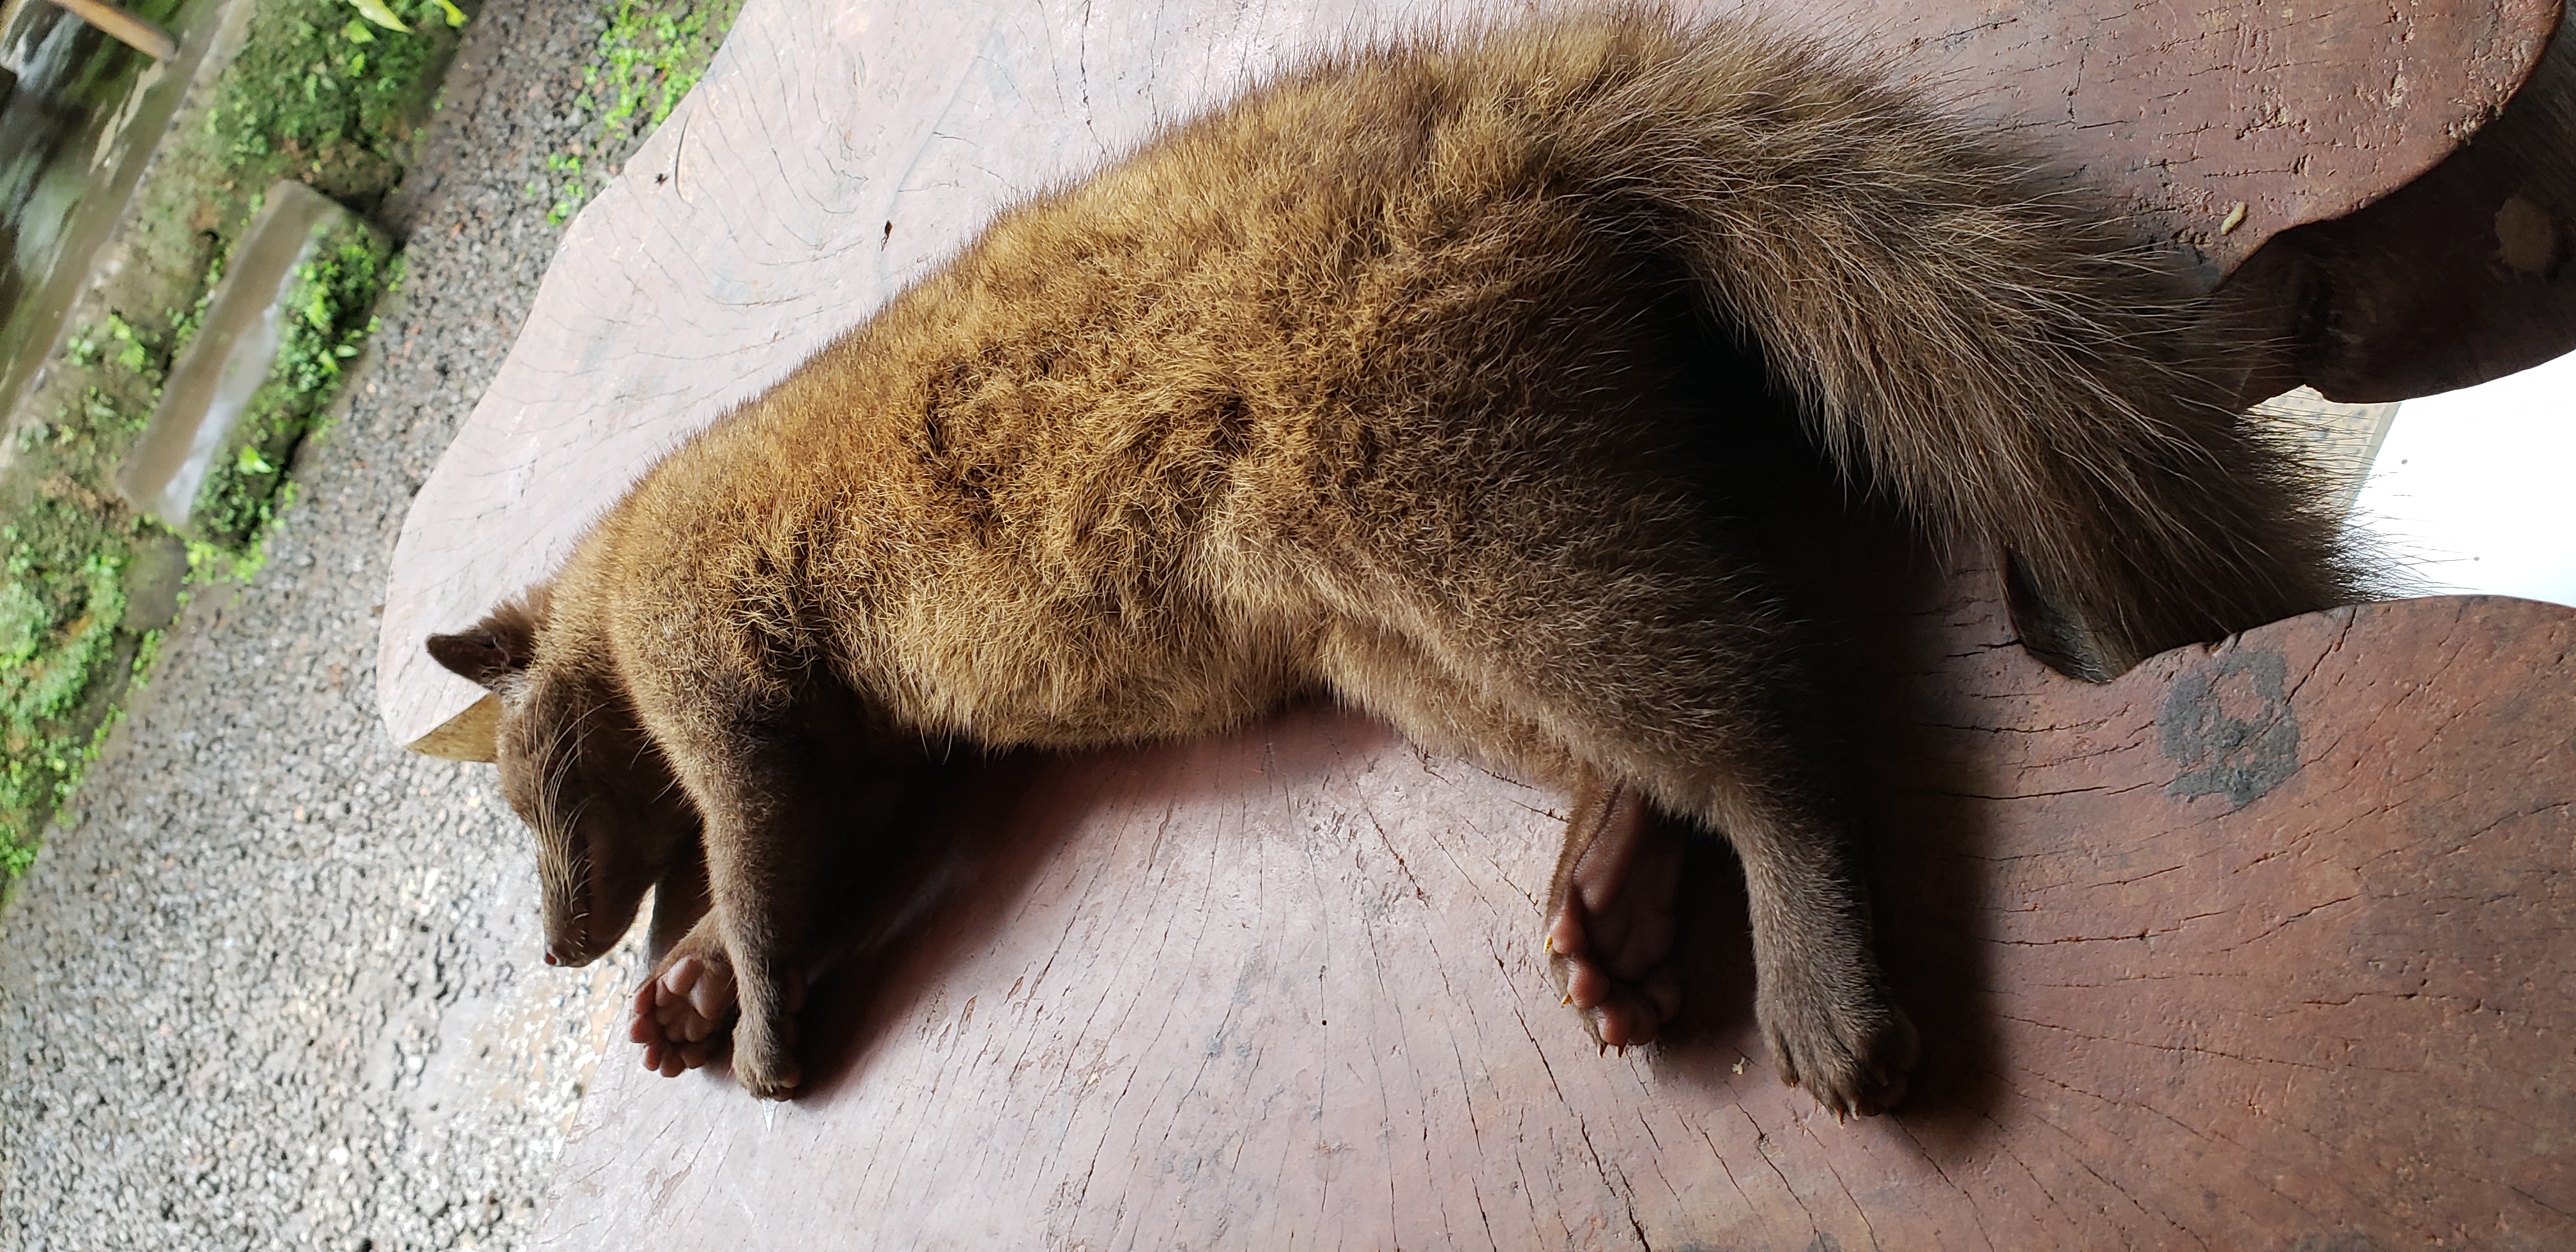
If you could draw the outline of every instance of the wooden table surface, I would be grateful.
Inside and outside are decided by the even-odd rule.
[[[806,1098],[761,1106],[715,1077],[649,1078],[618,1042],[576,1125],[543,1230],[546,1246],[1019,1247],[2193,1247],[2576,1247],[2576,685],[2576,612],[2506,600],[2419,600],[2296,619],[2090,687],[2055,677],[2015,645],[1987,566],[1879,543],[1835,569],[1855,647],[1833,669],[1891,972],[1929,1042],[1913,1099],[1897,1115],[1839,1127],[1768,1075],[1752,1031],[1741,889],[1722,850],[1695,858],[1687,934],[1693,1006],[1672,1044],[1605,1058],[1547,989],[1537,927],[1562,802],[1327,709],[1297,709],[1228,739],[1112,753],[959,763],[911,864],[882,869],[848,911],[853,956],[814,995]],[[859,4],[825,10],[752,0],[706,81],[575,224],[509,360],[407,519],[387,600],[378,683],[390,732],[417,744],[480,694],[427,664],[419,643],[543,577],[656,454],[769,383],[967,238],[998,205],[1089,166],[1272,66],[1352,33],[1488,12],[1479,4]],[[1834,2],[1782,13],[2023,134],[2135,203],[2142,231],[2188,249],[2214,283],[2266,240],[2371,203],[2449,158],[2523,83],[2558,22],[2555,3],[2290,9]]]
[[[2571,1248],[2576,1235],[2576,610],[2489,597],[2412,600],[2309,616],[2158,658],[2104,687],[2068,681],[2031,661],[1969,567],[1947,579],[1881,579],[1863,617],[1918,627],[1837,667],[1884,957],[1927,1042],[1910,1099],[1891,1116],[1840,1125],[1770,1074],[1750,1017],[1751,967],[1739,873],[1715,845],[1696,853],[1684,898],[1689,1009],[1670,1043],[1603,1057],[1548,984],[1538,928],[1563,799],[1415,749],[1374,724],[1328,709],[1301,709],[1224,740],[962,767],[913,864],[849,904],[858,952],[818,986],[805,1020],[808,1092],[788,1106],[754,1102],[718,1071],[662,1080],[613,1042],[560,1164],[539,1246],[1219,1248]]]

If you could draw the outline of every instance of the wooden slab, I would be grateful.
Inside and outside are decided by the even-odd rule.
[[[2296,346],[2295,374],[2334,399],[2355,402],[2397,400],[2464,387],[2543,363],[2576,348],[2576,164],[2576,30],[2562,24],[2541,65],[2498,118],[2427,175],[2356,213],[2287,231],[2266,244],[2234,281],[2270,294],[2280,307],[2275,325],[2306,330],[2287,336]]]
[[[966,767],[922,840],[926,862],[884,878],[856,917],[908,900],[910,912],[817,990],[806,1023],[810,1094],[788,1106],[755,1103],[721,1076],[652,1077],[620,1041],[581,1109],[542,1228],[542,1247],[902,1247],[2569,1248],[2576,1238],[2576,610],[2494,598],[2416,600],[2313,615],[2159,658],[2106,687],[2060,679],[2018,648],[1979,568],[1928,579],[1919,565],[1873,575],[1836,629],[1861,642],[1834,665],[1890,973],[1928,1040],[1912,1098],[1893,1116],[1840,1126],[1769,1074],[1749,1017],[1751,967],[1739,877],[1722,850],[1694,857],[1684,938],[1693,1007],[1670,1044],[1602,1057],[1547,985],[1538,929],[1562,803],[1327,709],[1299,710],[1226,740]]]
[[[548,576],[587,524],[665,449],[773,381],[968,238],[997,208],[1051,181],[1080,175],[1168,122],[1214,104],[1266,69],[1351,38],[1520,10],[1502,0],[1342,0],[1309,6],[1230,0],[973,0],[923,5],[880,0],[821,7],[751,0],[705,80],[574,224],[509,358],[407,516],[387,594],[377,674],[386,726],[398,742],[437,750],[431,733],[476,702],[480,691],[427,661],[421,642]],[[2558,18],[2557,0],[2508,0],[2493,6],[2400,5],[2324,0],[2314,6],[2213,8],[2167,0],[1830,0],[1773,7],[1775,21],[1817,34],[2013,131],[2137,206],[2140,230],[2191,251],[2212,283],[2273,233],[2368,205],[2440,161],[2503,105],[2533,66]]]

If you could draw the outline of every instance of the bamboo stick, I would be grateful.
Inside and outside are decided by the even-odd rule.
[[[171,36],[156,25],[117,6],[100,0],[52,0],[57,4],[112,37],[160,61],[167,61],[175,54],[176,45]]]

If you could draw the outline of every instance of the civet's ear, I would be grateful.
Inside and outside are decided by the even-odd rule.
[[[505,679],[525,670],[534,660],[535,618],[526,606],[515,602],[502,605],[474,626],[458,633],[432,635],[427,641],[427,652],[446,669],[495,691]]]

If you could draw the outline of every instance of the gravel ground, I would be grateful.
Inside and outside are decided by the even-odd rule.
[[[403,511],[512,343],[561,232],[523,189],[586,122],[569,106],[601,27],[600,5],[491,0],[470,29],[425,158],[388,212],[409,234],[409,283],[356,377],[337,428],[298,459],[303,495],[272,543],[272,561],[248,587],[198,591],[68,817],[57,826],[0,926],[0,1248],[49,1249],[314,1247],[369,1250],[516,1247],[531,1239],[547,1178],[637,958],[630,948],[578,974],[543,967],[528,837],[498,798],[491,769],[405,755],[386,739],[372,703],[376,617]]]

